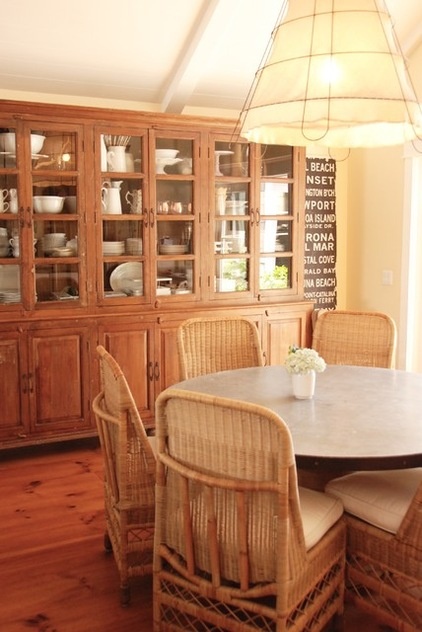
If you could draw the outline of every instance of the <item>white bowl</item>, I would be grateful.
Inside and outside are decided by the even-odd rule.
[[[0,133],[0,150],[12,153],[16,153],[16,137],[14,132],[7,132],[5,133]],[[37,154],[41,151],[44,141],[46,137],[42,135],[36,134],[31,134],[31,154]]]
[[[155,151],[156,159],[169,158],[174,159],[172,158],[176,158],[176,157],[179,152],[179,150],[169,149],[156,149]]]
[[[63,207],[65,198],[58,196],[33,196],[33,205],[35,213],[51,213],[53,214],[62,212]]]
[[[60,241],[66,239],[66,233],[46,233],[42,238],[46,241]]]

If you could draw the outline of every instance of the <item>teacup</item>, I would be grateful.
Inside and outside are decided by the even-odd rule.
[[[0,189],[0,213],[7,212],[9,209],[9,203],[5,201],[9,193],[7,189]]]

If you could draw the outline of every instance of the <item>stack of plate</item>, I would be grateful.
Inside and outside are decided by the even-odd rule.
[[[65,233],[50,233],[44,235],[41,239],[41,247],[45,254],[52,254],[55,249],[63,247],[66,245],[67,238]]]
[[[102,246],[102,251],[104,256],[113,256],[120,255],[124,254],[125,250],[125,241],[103,241]]]
[[[187,253],[188,249],[188,245],[186,244],[182,245],[166,244],[162,244],[159,246],[159,250],[160,254],[170,254],[174,255],[179,254],[183,254]]]
[[[130,255],[142,255],[142,250],[143,246],[141,238],[130,238],[126,239],[126,253]]]
[[[0,303],[4,304],[5,303],[19,303],[21,300],[21,294],[19,290],[3,290],[1,291],[0,292]]]

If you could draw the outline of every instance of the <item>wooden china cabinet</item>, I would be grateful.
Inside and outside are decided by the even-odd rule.
[[[127,376],[145,424],[153,427],[155,400],[160,391],[180,379],[175,343],[177,327],[185,319],[195,315],[244,314],[258,325],[268,364],[283,363],[289,344],[308,344],[311,304],[303,300],[303,255],[304,151],[288,147],[252,145],[234,136],[232,121],[191,117],[2,101],[0,107],[0,343],[1,384],[0,443],[5,447],[94,435],[96,431],[90,403],[100,387],[96,346],[103,343],[116,357]]]

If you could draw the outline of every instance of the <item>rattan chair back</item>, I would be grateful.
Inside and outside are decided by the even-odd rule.
[[[387,368],[393,368],[395,360],[396,338],[396,327],[392,318],[384,313],[340,310],[322,311],[317,318],[313,333],[312,347],[321,355],[328,364],[365,366]]]
[[[122,604],[130,600],[129,578],[152,573],[152,558],[155,517],[155,475],[156,459],[151,443],[146,433],[124,374],[115,359],[102,346],[98,346],[97,351],[99,356],[102,391],[95,398],[93,404],[104,462],[104,480],[106,529],[105,543],[107,550],[111,546],[120,574]]]
[[[258,366],[263,366],[264,362],[258,330],[255,324],[246,318],[240,317],[198,318],[188,319],[179,326],[177,334],[177,343],[181,376],[183,380],[219,371]]]
[[[248,631],[321,630],[333,615],[342,611],[345,544],[345,532],[342,520],[333,526],[310,551],[306,551],[291,436],[286,424],[272,411],[257,405],[171,388],[159,395],[156,407],[157,454],[156,521],[154,564],[154,632],[171,632],[191,630]]]

